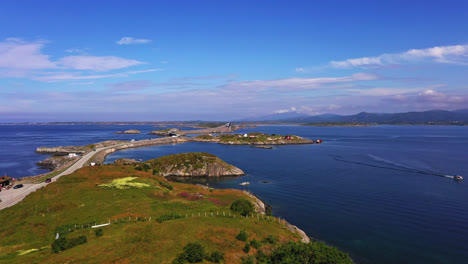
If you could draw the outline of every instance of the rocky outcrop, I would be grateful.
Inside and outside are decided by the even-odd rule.
[[[139,165],[143,169],[147,166],[162,176],[191,177],[211,177],[234,176],[241,176],[246,174],[240,169],[223,161],[214,155],[207,153],[197,152],[195,153],[185,153],[170,155],[151,160],[144,162]]]
[[[136,130],[132,129],[132,130],[121,131],[119,132],[115,132],[115,134],[138,134],[142,133],[138,130]]]
[[[40,169],[48,169],[52,171],[60,168],[64,166],[68,163],[77,158],[71,158],[67,156],[54,156],[38,162],[35,164],[38,165]]]
[[[120,158],[122,159],[118,159],[113,162],[117,165],[129,165],[138,163],[139,162],[134,159]]]

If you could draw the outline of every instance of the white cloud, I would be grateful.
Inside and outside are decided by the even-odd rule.
[[[241,89],[260,90],[275,89],[281,91],[307,90],[316,89],[321,89],[330,88],[329,84],[338,83],[378,80],[378,76],[372,74],[366,73],[357,73],[350,76],[340,77],[309,78],[291,78],[271,80],[261,80],[238,82],[234,82],[223,86],[224,89],[228,89],[237,90]],[[344,88],[339,86],[336,88]]]
[[[119,41],[115,42],[120,45],[138,44],[143,44],[151,42],[151,40],[145,39],[138,39],[131,37],[122,37]]]
[[[382,66],[382,65],[412,63],[427,61],[437,63],[442,63],[464,65],[468,65],[468,45],[455,45],[451,46],[444,46],[422,49],[413,49],[400,53],[384,54],[374,57],[364,57],[344,60],[342,61],[334,61],[330,62],[331,66],[338,68],[367,67]]]
[[[40,41],[28,43],[16,38],[7,38],[5,42],[0,42],[0,68],[4,68],[18,70],[26,70],[49,69],[53,69],[57,67],[55,62],[50,61],[48,55],[41,54],[41,50],[44,44],[45,43]]]
[[[294,107],[292,107],[289,109],[279,110],[273,112],[279,114],[291,112],[296,112],[297,110],[297,108],[293,106]]]
[[[145,63],[135,60],[131,60],[113,56],[68,56],[59,60],[60,65],[62,65],[66,68],[81,70],[106,71],[125,68],[132,66],[139,65]]]
[[[148,69],[150,70],[135,71],[131,71],[120,73],[113,74],[95,75],[83,75],[78,72],[71,72],[45,73],[44,75],[40,76],[33,77],[34,80],[50,82],[55,82],[73,80],[79,80],[98,79],[116,77],[126,77],[130,75],[141,73],[159,71],[163,69]]]
[[[159,63],[163,64],[167,64],[169,62],[167,61],[162,61]]]
[[[347,91],[358,93],[361,95],[366,96],[386,96],[402,94],[419,92],[420,91],[424,89],[422,88],[373,88],[369,89],[351,89]]]
[[[297,72],[305,72],[305,69],[301,67],[297,68],[294,70]]]

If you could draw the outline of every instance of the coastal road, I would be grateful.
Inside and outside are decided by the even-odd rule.
[[[43,182],[38,184],[23,184],[24,188],[4,190],[0,192],[0,198],[2,201],[0,204],[0,210],[14,205],[22,200],[29,194],[35,191],[40,188],[44,187],[47,183]],[[62,176],[70,174],[82,167],[96,154],[104,150],[117,147],[122,145],[126,143],[118,144],[106,147],[96,149],[96,151],[92,151],[84,155],[77,161],[72,165],[64,171],[52,178],[52,181],[56,181]]]

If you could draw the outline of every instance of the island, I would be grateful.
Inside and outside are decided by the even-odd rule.
[[[117,134],[138,134],[142,133],[138,130],[133,129],[129,130],[116,132],[113,133]]]
[[[306,144],[314,144],[318,142],[316,141],[302,138],[302,137],[294,135],[281,135],[271,134],[271,135],[258,132],[252,132],[254,133],[236,134],[225,134],[217,136],[209,134],[210,135],[201,135],[194,137],[193,141],[206,142],[216,142],[220,144],[235,145],[283,145]]]
[[[241,176],[246,174],[242,170],[225,162],[213,154],[201,152],[192,152],[190,153],[183,153],[170,155],[147,161],[140,163],[134,163],[135,167],[139,170],[152,171],[153,174],[165,177],[169,176],[184,177],[212,177],[235,176]]]
[[[216,127],[209,127],[204,129],[190,130],[183,130],[176,128],[170,128],[159,130],[155,130],[149,133],[150,134],[161,136],[174,136],[191,135],[198,134],[219,133],[229,133],[241,128],[240,126],[235,126],[231,123],[227,123]]]

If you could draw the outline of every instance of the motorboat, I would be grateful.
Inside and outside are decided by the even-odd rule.
[[[460,181],[463,180],[463,177],[459,175],[455,175],[457,176],[454,176],[454,180]]]
[[[243,182],[239,184],[239,185],[243,186],[248,185],[251,183],[249,182]]]

